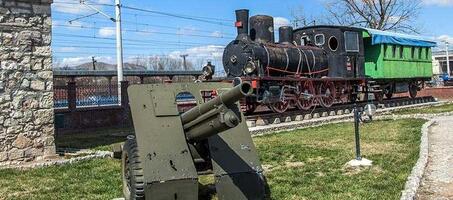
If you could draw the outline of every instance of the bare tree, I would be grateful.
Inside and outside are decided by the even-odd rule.
[[[329,15],[326,18],[330,24],[336,24],[350,26],[356,26],[372,28],[382,30],[390,30],[402,32],[413,32],[418,33],[418,29],[414,26],[421,7],[421,0],[333,0],[326,3],[326,9]]]
[[[296,28],[308,26],[315,25],[318,23],[323,22],[320,17],[314,17],[313,15],[307,16],[303,6],[299,6],[295,8],[294,8],[291,10],[292,22],[294,28]]]

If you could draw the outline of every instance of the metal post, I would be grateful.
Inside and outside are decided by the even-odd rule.
[[[362,160],[360,149],[360,137],[359,126],[359,122],[360,118],[358,108],[356,102],[354,105],[354,119],[355,133],[355,137],[356,155],[356,160]]]
[[[446,46],[446,56],[447,68],[447,72],[449,78],[451,74],[450,70],[449,51],[449,42],[447,41],[445,42]]]
[[[185,72],[187,70],[186,59],[186,57],[189,55],[187,54],[182,54],[184,55],[180,55],[183,59],[183,65]]]
[[[123,57],[122,38],[121,17],[121,4],[120,0],[115,0],[115,4],[116,20],[115,18],[116,26],[116,37],[117,57],[117,72],[118,92],[118,103],[121,104],[121,83],[123,80]]]

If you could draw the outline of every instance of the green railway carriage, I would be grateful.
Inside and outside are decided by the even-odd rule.
[[[432,76],[432,63],[431,48],[424,46],[417,46],[394,44],[372,44],[372,36],[366,31],[363,32],[365,55],[365,72],[366,76],[376,79],[406,79],[411,78],[430,79]]]

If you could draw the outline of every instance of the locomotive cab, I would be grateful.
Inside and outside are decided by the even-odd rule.
[[[296,29],[293,34],[294,40],[298,45],[305,46],[315,46],[323,49],[328,55],[329,70],[328,77],[354,78],[361,78],[365,77],[364,60],[364,47],[362,35],[362,30],[353,27],[331,26],[312,26]]]

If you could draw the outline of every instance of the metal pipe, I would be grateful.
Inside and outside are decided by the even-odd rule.
[[[250,84],[246,82],[243,82],[235,87],[221,94],[215,98],[203,104],[194,107],[181,115],[181,120],[183,124],[189,123],[202,115],[223,105],[231,105],[238,101],[238,100],[251,93],[252,88]]]
[[[245,9],[235,10],[236,16],[236,22],[235,26],[237,27],[237,31],[238,35],[236,39],[244,39],[248,38],[249,30],[249,10]]]
[[[355,133],[355,137],[356,155],[356,160],[362,160],[360,149],[360,140],[359,123],[360,119],[358,108],[356,102],[354,105],[354,121]]]

